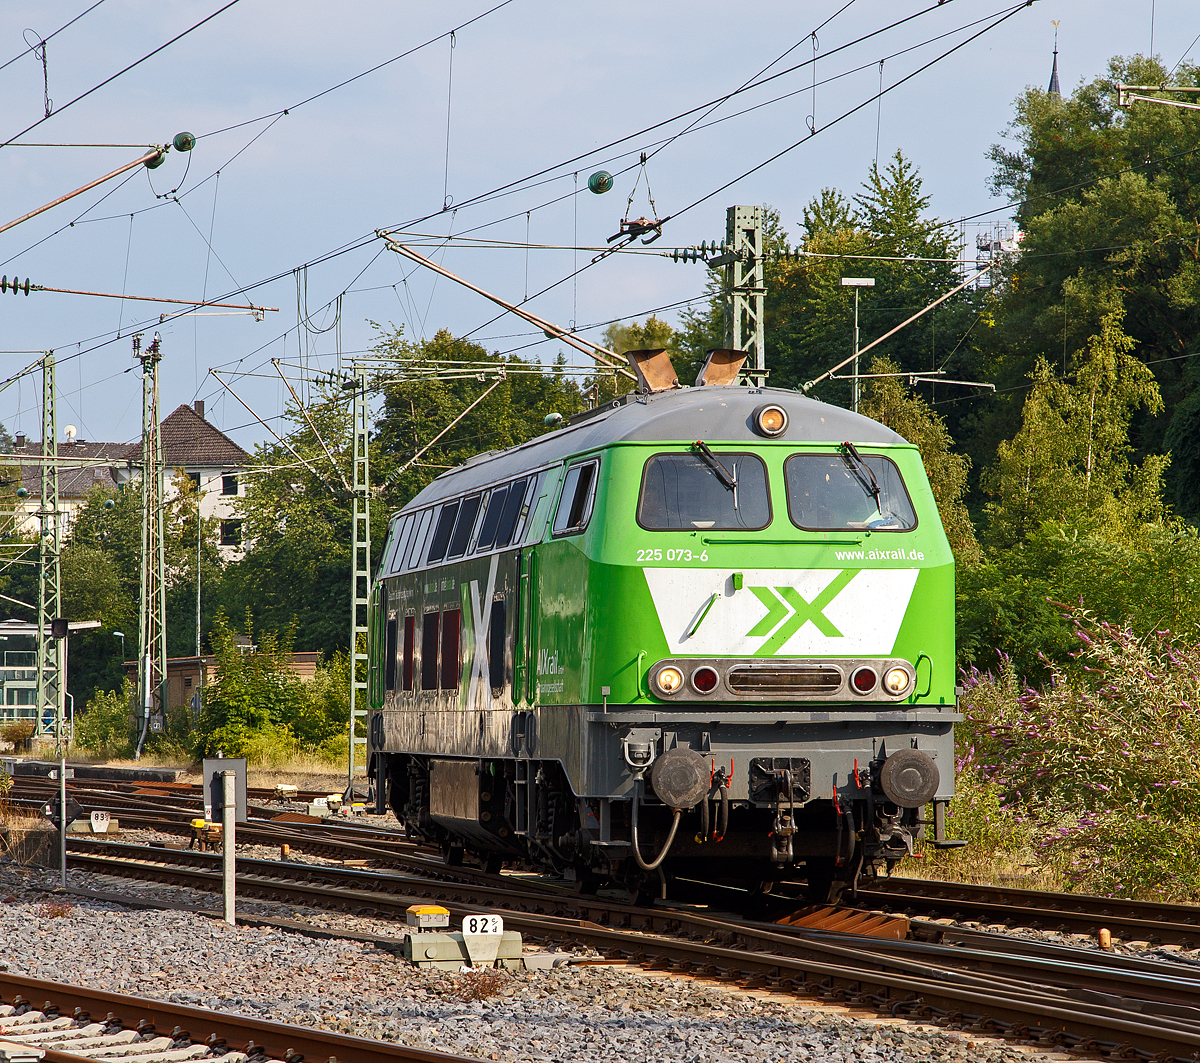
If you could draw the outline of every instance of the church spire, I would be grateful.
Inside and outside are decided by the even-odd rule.
[[[1057,61],[1058,50],[1057,45],[1058,21],[1054,21],[1055,32],[1052,71],[1048,88],[1048,95],[1062,99],[1061,98]]]

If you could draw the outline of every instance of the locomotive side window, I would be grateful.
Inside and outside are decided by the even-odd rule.
[[[396,682],[398,639],[398,618],[392,617],[387,620],[385,654],[385,691],[394,691]]]
[[[410,693],[413,689],[414,681],[415,630],[415,615],[406,615],[404,621],[403,655],[402,678],[403,690]]]
[[[446,690],[454,690],[458,688],[460,667],[459,652],[460,610],[447,610],[442,616],[441,659],[441,689]]]
[[[432,510],[426,509],[417,518],[419,522],[411,546],[406,567],[410,569],[418,567],[421,560],[424,545],[432,519]]]
[[[477,543],[477,550],[481,552],[490,549],[495,542],[496,537],[508,492],[508,486],[502,486],[493,490],[489,497]]]
[[[426,690],[436,690],[438,685],[439,626],[440,614],[434,611],[423,616],[421,668],[421,689]]]
[[[760,530],[772,523],[766,469],[761,459],[750,453],[714,452],[705,450],[701,452],[660,454],[650,458],[645,465],[637,513],[638,525],[647,530],[713,529],[718,530]]]
[[[510,484],[495,538],[495,547],[507,547],[512,541],[516,524],[522,508],[528,483],[528,479],[521,479]]]
[[[793,523],[804,530],[823,531],[841,530],[906,531],[916,528],[917,520],[899,469],[890,459],[877,455],[860,456],[852,448],[848,453],[791,455],[784,464],[790,518]]]
[[[594,498],[598,462],[592,461],[573,466],[566,475],[553,526],[553,535],[576,534],[584,530],[590,517]]]
[[[491,607],[488,650],[489,681],[494,690],[499,690],[503,687],[505,678],[506,601],[501,599],[493,602]]]
[[[480,507],[482,496],[477,494],[464,499],[459,507],[457,518],[447,553],[448,557],[459,557],[465,552],[473,530]]]
[[[460,505],[459,501],[445,503],[441,508],[431,540],[426,562],[430,563],[441,561],[445,556]]]

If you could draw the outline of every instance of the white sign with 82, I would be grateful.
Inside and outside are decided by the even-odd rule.
[[[502,917],[494,915],[469,915],[464,917],[462,931],[464,935],[503,934],[504,930]]]

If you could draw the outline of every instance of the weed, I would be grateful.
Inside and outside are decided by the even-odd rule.
[[[65,902],[48,902],[39,906],[38,913],[42,918],[70,918],[73,914],[73,908],[72,904]]]
[[[503,971],[496,968],[479,968],[462,972],[450,994],[466,1002],[480,1001],[498,994],[508,979]]]

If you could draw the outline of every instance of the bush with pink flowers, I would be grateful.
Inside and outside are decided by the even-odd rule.
[[[951,820],[959,830],[981,818],[993,833],[1003,827],[1026,848],[1034,863],[1059,878],[1067,888],[1109,895],[1200,900],[1200,644],[1177,639],[1165,630],[1138,637],[1130,628],[1096,622],[1083,612],[1070,613],[1080,645],[1069,668],[1049,664],[1050,678],[1039,690],[1021,683],[1007,659],[994,672],[969,671],[962,703],[966,720],[959,727],[959,772],[968,807]],[[980,842],[1004,849],[1003,839],[980,837]]]

